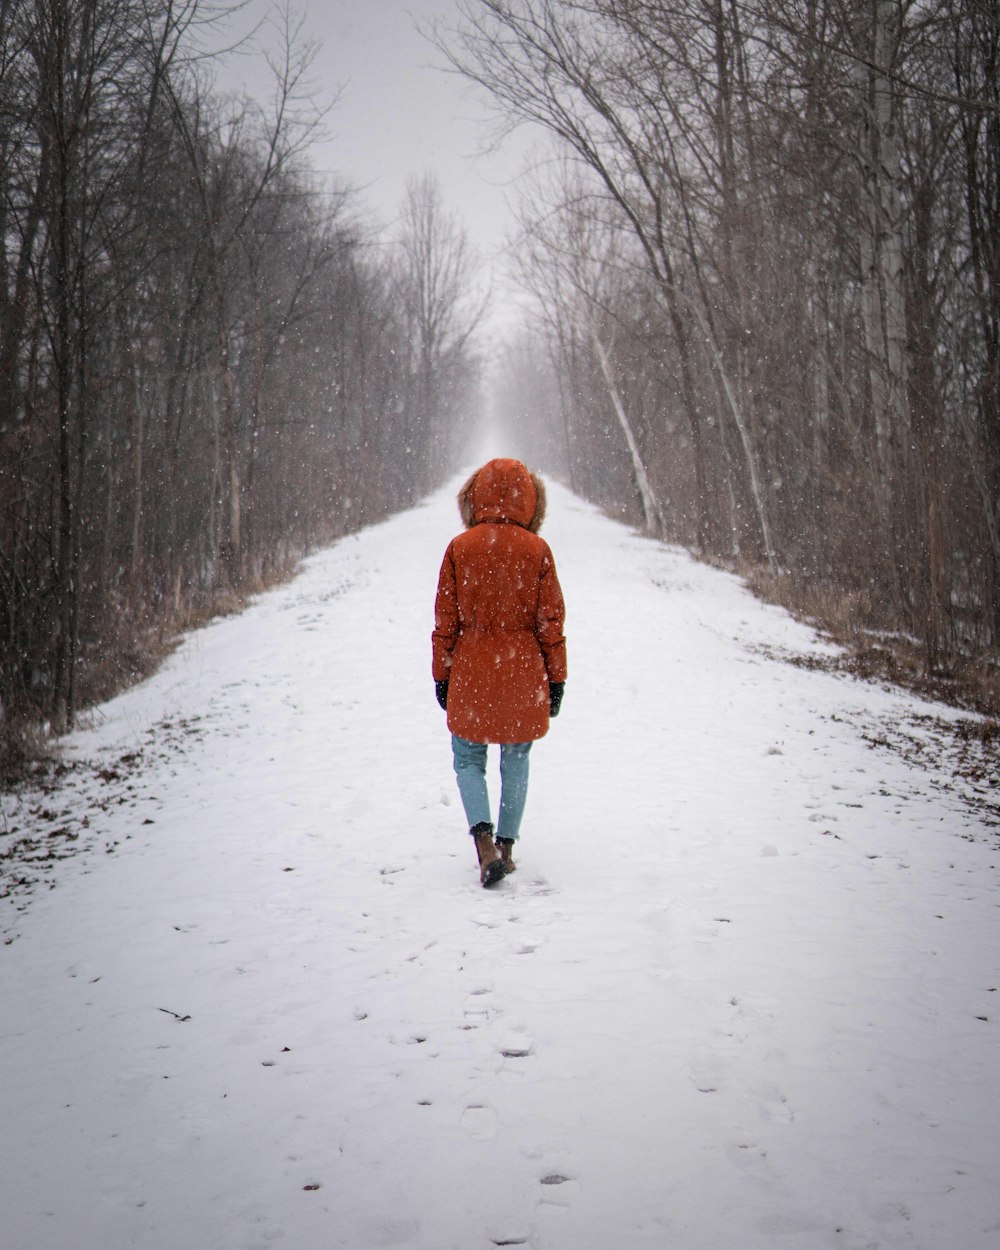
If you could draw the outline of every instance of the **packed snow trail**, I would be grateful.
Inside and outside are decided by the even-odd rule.
[[[866,727],[931,709],[909,698],[772,658],[825,650],[807,628],[753,599],[736,580],[635,535],[555,487],[546,526],[567,599],[570,672],[563,712],[533,754],[532,785],[515,876],[483,892],[451,776],[449,743],[429,673],[431,611],[439,558],[458,525],[452,491],[309,559],[296,581],[188,638],[155,678],[104,707],[69,749],[104,772],[70,777],[53,817],[80,830],[80,853],[56,865],[57,886],[2,912],[0,1204],[4,1250],[377,1250],[461,1250],[520,1245],[546,1250],[889,1250],[994,1250],[1000,1240],[996,834],[926,772],[866,741]]]

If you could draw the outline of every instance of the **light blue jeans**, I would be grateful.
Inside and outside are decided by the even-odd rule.
[[[498,820],[496,830],[497,837],[517,841],[527,795],[529,771],[529,754],[532,743],[500,744],[500,763],[501,791]],[[466,740],[452,734],[453,761],[460,795],[470,828],[480,823],[491,823],[489,797],[486,779],[487,745]]]

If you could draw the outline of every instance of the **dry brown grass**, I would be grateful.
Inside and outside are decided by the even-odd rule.
[[[739,570],[751,591],[762,600],[782,606],[843,649],[844,655],[816,661],[818,667],[847,672],[865,680],[884,681],[954,707],[994,719],[1000,717],[1000,665],[990,656],[969,657],[953,655],[941,659],[933,670],[929,669],[925,647],[901,634],[875,634],[867,627],[872,618],[871,605],[863,594],[841,594],[832,588],[807,585],[786,575],[771,576],[766,569]]]
[[[168,611],[161,607],[158,615],[148,606],[121,605],[117,611],[106,608],[104,630],[80,650],[77,678],[78,711],[83,712],[150,677],[177,646],[183,634],[199,628],[219,617],[237,614],[255,596],[291,579],[298,562],[291,559],[245,579],[238,589],[224,588],[210,594],[200,591],[180,592]],[[36,714],[24,712],[0,720],[0,788],[10,789],[48,772],[57,755],[57,741]]]
[[[18,715],[6,717],[0,724],[0,791],[13,789],[24,782],[40,767],[44,768],[54,757],[51,742],[43,725],[38,724],[36,719]]]

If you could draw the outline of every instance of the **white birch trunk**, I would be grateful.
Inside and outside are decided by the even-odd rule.
[[[640,497],[646,527],[657,533],[662,527],[662,519],[658,502],[651,485],[620,394],[606,349],[591,319],[589,325],[590,335],[615,413],[626,441],[632,467]]]
[[[753,441],[716,339],[700,308],[693,301],[691,306],[707,343],[711,350],[725,398],[737,430],[747,467],[753,501],[769,568],[772,573],[777,572],[777,561],[770,528],[768,513],[762,490]]]

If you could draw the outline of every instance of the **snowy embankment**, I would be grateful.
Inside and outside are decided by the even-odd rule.
[[[912,699],[768,658],[776,650],[815,655],[823,645],[779,610],[758,604],[735,580],[634,535],[554,487],[547,527],[567,599],[570,673],[563,713],[536,752],[517,875],[483,892],[451,778],[449,745],[429,674],[430,614],[439,559],[458,522],[450,492],[312,558],[295,582],[187,639],[156,678],[105,707],[69,749],[99,769],[70,775],[45,817],[78,834],[77,854],[50,867],[58,887],[2,904],[0,1203],[5,1250],[368,1250],[392,1246],[439,1250],[518,1245],[556,1250],[871,1250],[994,1250],[1000,1239],[996,835],[930,770],[919,770],[865,740],[872,727],[929,710]]]

